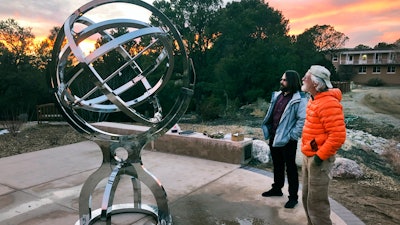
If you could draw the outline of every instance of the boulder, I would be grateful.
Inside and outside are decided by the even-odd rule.
[[[332,175],[333,177],[342,178],[359,178],[363,176],[363,172],[360,167],[355,161],[345,158],[336,158],[336,160],[333,166],[332,171]]]
[[[269,161],[270,153],[270,149],[268,145],[265,141],[261,140],[253,140],[252,150],[252,154],[253,158],[261,162],[262,163],[268,163]]]
[[[252,153],[253,158],[261,162],[262,163],[268,163],[270,159],[270,150],[269,145],[265,142],[267,141],[259,140],[253,140]],[[297,166],[301,167],[302,165],[303,155],[301,151],[301,140],[299,140],[297,149],[296,158],[296,162]]]

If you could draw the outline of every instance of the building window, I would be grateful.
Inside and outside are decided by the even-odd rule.
[[[368,58],[366,54],[363,54],[362,56],[362,60],[365,61],[367,61],[367,57]]]
[[[361,74],[366,74],[366,66],[360,66],[359,69],[358,73]]]
[[[388,66],[387,71],[387,73],[395,73],[396,71],[396,67],[394,66]]]
[[[380,67],[381,66],[374,66],[373,69],[373,73],[380,73],[381,72]]]
[[[352,55],[348,55],[347,59],[348,58],[347,60],[349,61],[353,61],[353,56]]]
[[[382,54],[381,53],[377,53],[376,55],[375,53],[375,63],[382,63]]]
[[[358,61],[359,64],[366,64],[367,62],[367,55],[365,54],[362,55],[360,54]]]
[[[389,61],[387,62],[391,63],[395,63],[396,59],[396,53],[390,53],[389,57]]]
[[[333,55],[332,57],[332,61],[335,62],[339,61],[338,60],[338,56],[337,55]]]
[[[346,64],[353,64],[353,55],[346,55]]]

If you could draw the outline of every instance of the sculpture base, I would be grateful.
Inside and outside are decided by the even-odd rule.
[[[167,196],[163,187],[156,177],[146,170],[142,164],[139,153],[141,149],[126,149],[130,153],[134,152],[137,154],[130,154],[135,158],[121,159],[116,157],[114,148],[111,147],[111,143],[104,141],[96,141],[103,153],[103,161],[101,166],[93,173],[87,179],[82,187],[79,199],[79,220],[75,225],[89,225],[98,222],[102,224],[111,225],[111,219],[112,215],[126,213],[139,213],[152,216],[155,220],[157,225],[172,225],[172,220],[169,211]],[[113,203],[115,194],[122,175],[128,175],[131,181],[133,194],[132,204],[124,204],[114,205]],[[98,184],[104,179],[108,179],[104,191],[100,209],[92,211],[92,197]],[[142,193],[141,184],[147,186],[153,195],[156,202],[156,206],[150,206],[142,203]],[[125,143],[122,143],[121,146],[129,146]]]
[[[137,208],[132,204],[116,204],[118,205],[113,205],[110,214],[110,216],[121,214],[127,215],[128,214],[132,215],[139,214],[143,216],[137,224],[150,225],[161,225],[168,224],[167,221],[172,221],[172,217],[160,220],[158,217],[157,207],[152,206],[148,205],[141,205],[141,208]],[[101,209],[97,209],[92,212],[92,218],[86,223],[90,225],[102,224],[106,223],[107,225],[107,220],[103,220],[101,217]],[[118,225],[118,217],[117,220],[113,220],[112,224]],[[121,223],[126,225],[126,217],[124,217]],[[79,219],[74,225],[80,225]],[[149,216],[152,218],[145,218]],[[159,223],[156,221],[162,221]]]

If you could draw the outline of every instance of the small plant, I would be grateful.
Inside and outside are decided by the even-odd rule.
[[[17,136],[17,135],[20,130],[22,126],[26,121],[25,116],[15,116],[13,113],[10,117],[10,115],[3,115],[3,117],[7,119],[3,120],[1,120],[0,123],[1,124],[3,128],[7,129],[10,134],[14,137]]]

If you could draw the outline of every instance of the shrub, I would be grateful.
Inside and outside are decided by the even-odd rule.
[[[394,148],[385,149],[387,150],[381,155],[386,159],[393,169],[393,170],[395,173],[400,175],[400,151],[398,150],[394,147]]]
[[[382,86],[384,85],[384,81],[383,83],[382,79],[378,78],[373,78],[367,81],[367,83],[368,86],[373,86],[375,87]]]
[[[221,113],[223,110],[222,105],[220,99],[219,99],[214,96],[209,96],[204,102],[200,104],[199,111],[200,109],[200,115],[203,120],[213,120],[219,118],[220,118]]]
[[[1,120],[0,121],[0,125],[6,129],[7,129],[10,134],[14,137],[17,136],[17,135],[21,128],[23,124],[27,122],[28,118],[28,114],[24,113],[22,114],[16,111],[9,111],[5,110],[0,116]]]

